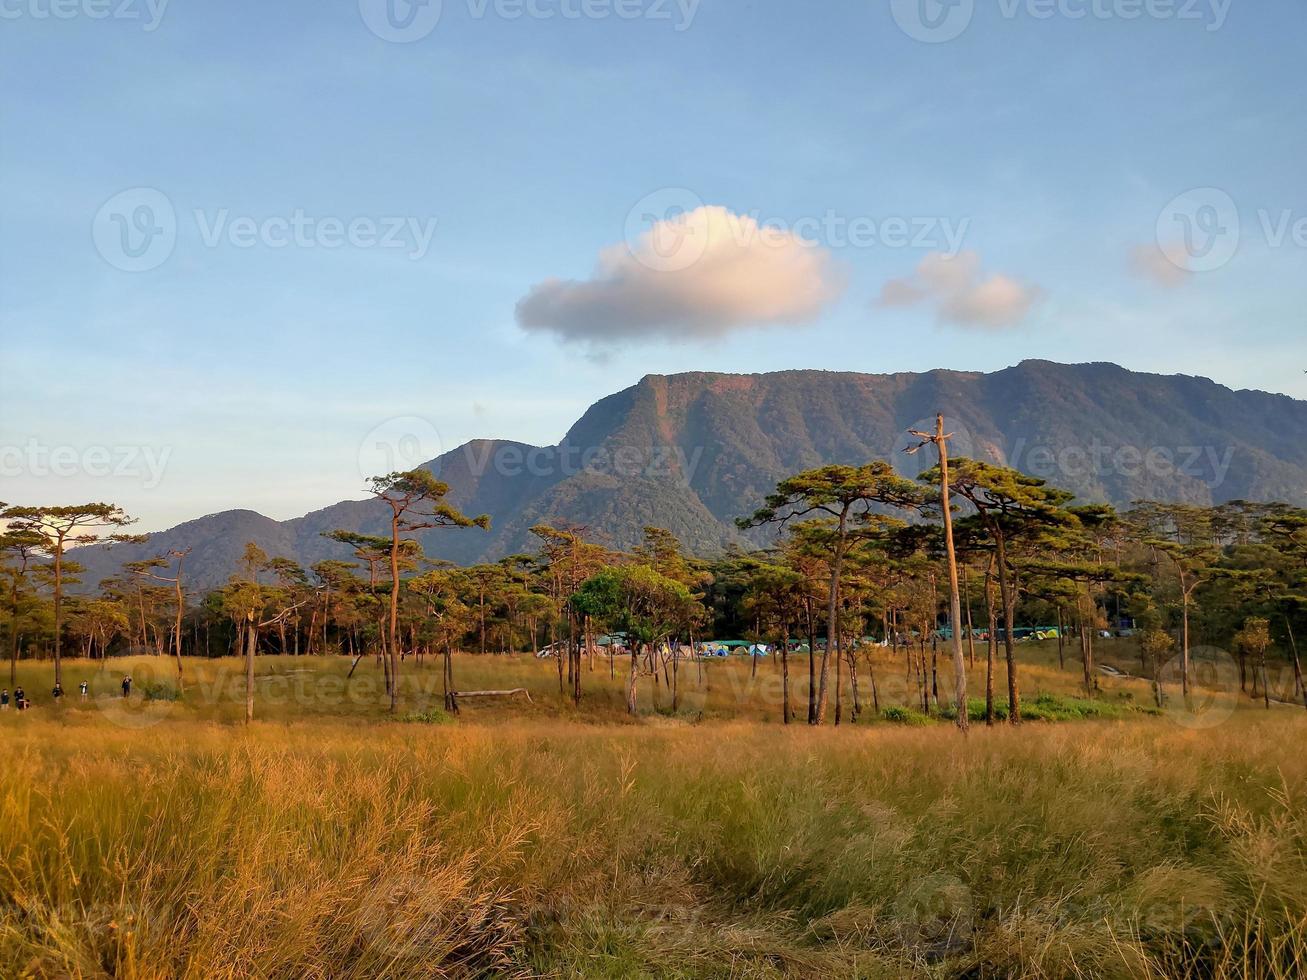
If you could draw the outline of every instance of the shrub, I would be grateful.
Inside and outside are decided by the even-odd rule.
[[[914,709],[901,706],[890,706],[882,710],[881,715],[883,719],[893,723],[914,726],[923,726],[930,723],[930,719],[922,713]]]

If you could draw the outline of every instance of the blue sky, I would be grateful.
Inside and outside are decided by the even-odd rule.
[[[1307,396],[1307,205],[1302,176],[1307,140],[1300,61],[1307,11],[1299,0],[1007,0],[942,7],[932,0],[827,3],[630,0],[445,0],[438,13],[388,0],[271,3],[225,0],[0,0],[0,331],[3,335],[0,435],[5,501],[116,500],[154,529],[233,506],[283,519],[360,492],[361,470],[379,469],[386,445],[420,455],[484,435],[553,444],[590,403],[649,374],[688,371],[999,369],[1028,357],[1116,361],[1136,370],[1206,375],[1228,385]],[[648,269],[650,214],[672,230],[726,230],[726,244],[688,272]],[[138,258],[121,245],[151,242]]]

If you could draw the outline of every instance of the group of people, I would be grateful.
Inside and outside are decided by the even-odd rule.
[[[21,687],[16,687],[13,696],[13,701],[18,711],[26,710],[30,705],[30,701]],[[11,701],[11,697],[9,689],[5,688],[0,691],[0,710],[4,710],[9,708]]]
[[[16,687],[11,698],[8,688],[0,689],[0,710],[5,710],[10,707],[11,701],[18,711],[30,709],[32,703],[22,687]],[[122,698],[129,698],[131,689],[132,681],[131,675],[124,675],[121,682]],[[84,680],[78,684],[79,695],[82,700],[86,700],[89,696],[89,683]],[[61,684],[56,682],[52,690],[52,698],[56,703],[65,695]]]

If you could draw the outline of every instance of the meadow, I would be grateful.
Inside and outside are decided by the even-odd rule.
[[[367,659],[347,681],[348,659],[259,657],[256,722],[243,725],[243,665],[236,660],[186,661],[186,691],[174,700],[175,666],[166,657],[65,663],[65,703],[51,705],[49,664],[20,663],[18,679],[36,702],[31,712],[0,712],[0,975],[51,977],[1203,977],[1295,977],[1307,956],[1307,710],[1274,703],[1269,711],[1234,692],[1204,692],[1203,710],[1154,709],[1146,682],[1105,676],[1095,700],[1078,697],[1079,662],[1058,669],[1054,644],[1022,647],[1028,722],[959,734],[950,724],[887,708],[913,695],[903,667],[882,650],[875,659],[883,709],[837,727],[781,726],[774,666],[765,660],[681,665],[681,708],[645,680],[639,718],[624,715],[621,666],[597,660],[579,707],[559,695],[554,663],[521,656],[456,657],[460,689],[527,687],[532,697],[467,703],[456,719],[441,711],[440,661],[405,664],[404,713],[387,718],[379,667]],[[1100,654],[1127,669],[1134,654],[1125,644]],[[126,671],[136,680],[132,699],[116,697]]]

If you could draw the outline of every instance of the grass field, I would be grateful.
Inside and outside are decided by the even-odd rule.
[[[0,975],[56,977],[438,977],[447,976],[670,977],[1297,977],[1307,959],[1307,711],[1228,698],[1209,714],[1146,710],[1152,694],[1143,682],[1104,677],[1096,711],[1080,710],[1078,662],[1059,672],[1054,647],[1023,647],[1025,692],[1037,715],[1088,719],[976,729],[965,739],[944,722],[913,726],[866,714],[857,726],[782,728],[770,664],[712,663],[701,683],[694,665],[682,665],[682,711],[654,710],[652,684],[641,687],[642,717],[624,717],[621,684],[598,662],[580,709],[559,697],[553,663],[518,657],[457,658],[460,688],[528,686],[533,700],[468,705],[457,720],[442,717],[438,662],[406,666],[406,712],[409,722],[384,717],[378,667],[366,660],[347,684],[348,660],[260,657],[258,721],[242,726],[243,673],[237,661],[189,662],[182,699],[146,701],[141,688],[175,682],[169,660],[65,664],[65,704],[49,705],[50,665],[21,664],[20,678],[37,707],[0,716],[0,891]],[[877,660],[883,702],[904,685],[902,665]],[[132,671],[138,693],[125,705],[115,696],[123,669]],[[84,676],[94,689],[85,703],[74,692]]]

